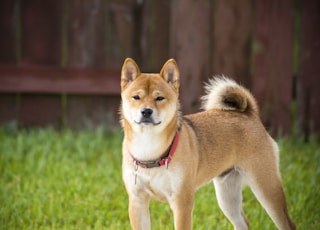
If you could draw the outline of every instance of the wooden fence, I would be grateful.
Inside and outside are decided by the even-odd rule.
[[[103,0],[88,1],[84,0],[1,0],[0,7],[0,123],[13,122],[22,127],[51,125],[57,128],[65,126],[76,128],[89,127],[101,124],[114,126],[118,124],[117,114],[120,98],[119,78],[121,65],[125,57],[133,57],[141,67],[142,71],[159,71],[165,61],[172,57],[177,60],[181,74],[181,97],[183,113],[199,111],[199,98],[203,93],[203,82],[213,75],[223,74],[231,77],[251,89],[256,96],[261,108],[261,116],[266,127],[275,134],[289,134],[292,130],[293,116],[297,122],[295,128],[308,137],[311,133],[320,132],[319,68],[320,52],[320,31],[317,26],[320,24],[319,1],[315,0],[294,1],[290,0],[244,0],[240,1],[228,0]],[[291,112],[296,105],[296,112]]]

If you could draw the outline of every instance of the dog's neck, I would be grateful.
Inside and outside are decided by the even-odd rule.
[[[134,157],[135,158],[141,161],[148,161],[157,159],[163,156],[163,155],[167,150],[171,144],[176,132],[175,130],[172,134],[164,133],[155,134],[151,132],[134,133],[132,134],[129,142],[127,142],[127,147],[130,152]]]

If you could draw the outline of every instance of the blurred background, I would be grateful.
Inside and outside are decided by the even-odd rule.
[[[47,0],[0,0],[0,124],[24,128],[52,126],[57,129],[65,128],[82,129],[92,128],[103,125],[109,128],[118,127],[118,111],[120,100],[120,70],[125,57],[133,57],[143,72],[158,72],[167,59],[175,58],[180,68],[181,78],[181,98],[183,114],[199,111],[200,103],[199,98],[203,93],[203,83],[213,75],[227,75],[252,90],[258,101],[263,122],[267,129],[275,135],[302,134],[306,140],[313,134],[320,133],[320,28],[320,1],[316,0],[196,0]]]

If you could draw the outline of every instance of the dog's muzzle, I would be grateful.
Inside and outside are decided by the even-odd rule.
[[[141,111],[141,117],[140,121],[135,121],[135,123],[140,124],[146,124],[158,125],[162,122],[161,121],[157,122],[155,122],[152,116],[153,112],[153,110],[149,108],[143,108]]]

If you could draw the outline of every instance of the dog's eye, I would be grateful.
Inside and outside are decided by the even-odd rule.
[[[165,99],[165,98],[161,96],[157,96],[159,97],[156,97],[156,101],[161,101]]]
[[[136,95],[132,97],[134,100],[140,100],[140,96]]]

